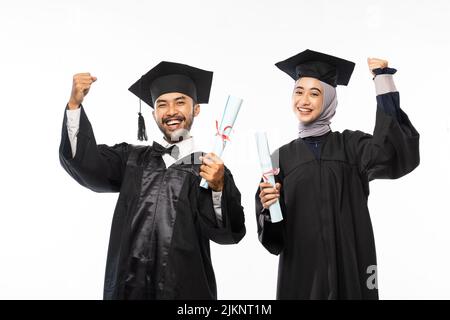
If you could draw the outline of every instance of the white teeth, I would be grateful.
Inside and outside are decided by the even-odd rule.
[[[171,125],[178,124],[181,122],[177,120],[174,120],[172,121],[167,122],[167,125]]]
[[[311,112],[312,110],[313,109],[309,109],[299,108],[299,111],[304,112]]]

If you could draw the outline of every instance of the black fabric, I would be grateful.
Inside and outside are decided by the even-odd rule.
[[[313,136],[302,138],[305,143],[309,148],[314,155],[316,159],[320,159],[321,153],[320,154],[321,149],[321,145],[322,143],[330,133],[331,132],[327,132],[326,134],[319,136]]]
[[[310,61],[299,64],[295,68],[295,78],[296,80],[303,77],[310,77],[318,79],[335,87],[336,87],[337,83],[337,68],[333,66],[323,62],[319,61]]]
[[[173,158],[178,159],[179,155],[179,148],[177,145],[173,145],[167,148],[164,147],[156,142],[153,142],[152,149],[152,154],[156,156],[161,156],[165,154],[168,154],[172,156]]]
[[[290,76],[295,81],[302,77],[311,77],[322,81],[334,87],[338,85],[347,85],[349,81],[355,66],[353,62],[319,52],[307,49],[283,61],[281,61],[275,64],[278,68]]]
[[[135,146],[125,143],[118,144],[112,147],[96,144],[92,128],[82,107],[76,154],[73,159],[64,118],[60,151],[60,162],[64,169],[81,185],[97,192],[120,192],[114,213],[111,230],[105,274],[104,299],[217,299],[217,293],[214,273],[210,255],[209,240],[222,244],[231,244],[239,242],[245,234],[244,216],[240,193],[235,184],[231,172],[225,167],[224,186],[221,203],[223,223],[219,225],[213,207],[211,189],[200,188],[199,161],[195,161],[202,153],[194,153],[179,160],[167,169],[159,151],[155,152],[153,146]]]
[[[277,294],[277,299],[378,299],[378,290],[367,285],[373,266],[377,265],[374,237],[367,203],[369,194],[369,181],[376,179],[396,179],[412,171],[419,163],[419,135],[405,114],[402,110],[402,123],[378,107],[376,117],[376,124],[373,135],[357,131],[330,132],[321,144],[320,158],[316,158],[303,139],[299,138],[283,146],[273,154],[279,157],[280,174],[276,176],[276,181],[282,184],[280,200],[284,221],[271,224],[268,210],[263,210],[259,197],[259,187],[255,196],[256,212],[259,239],[269,252],[280,255]],[[394,99],[398,93],[388,93],[384,99]]]
[[[158,78],[153,81],[150,86],[150,90],[152,98],[152,105],[154,106],[158,97],[166,93],[173,92],[177,92],[186,94],[194,100],[194,103],[197,103],[197,92],[195,84],[193,80],[187,76],[183,75],[175,74],[169,74]]]
[[[193,67],[188,65],[172,62],[162,61],[137,80],[128,90],[133,93],[143,101],[153,108],[156,100],[161,94],[172,92],[178,92],[183,93],[189,96],[198,104],[208,103],[209,99],[213,76],[213,72]]]
[[[387,67],[383,68],[376,68],[371,71],[374,73],[375,77],[378,75],[383,74],[394,74],[398,71],[396,70],[398,69]]]

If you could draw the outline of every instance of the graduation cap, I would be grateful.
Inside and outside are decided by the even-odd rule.
[[[145,123],[141,113],[141,101],[143,101],[153,108],[158,97],[166,93],[173,92],[179,92],[187,95],[193,99],[195,104],[208,103],[213,76],[213,72],[204,70],[187,65],[173,62],[162,61],[157,65],[145,74],[128,89],[140,99],[138,139],[141,140],[147,140],[147,136],[145,130]]]
[[[302,77],[312,77],[324,82],[334,87],[338,85],[347,85],[355,66],[355,63],[336,57],[307,49],[300,53],[283,61],[279,62],[275,64],[278,68],[286,73],[295,80],[297,80]]]

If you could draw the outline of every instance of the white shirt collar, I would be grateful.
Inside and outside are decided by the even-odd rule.
[[[180,151],[178,159],[181,159],[186,156],[194,152],[197,152],[202,151],[196,147],[194,140],[195,139],[191,136],[190,138],[182,140],[183,141],[179,142],[173,144],[169,143],[164,139],[159,139],[158,143],[167,148],[173,145],[177,145]],[[171,166],[172,164],[176,162],[176,160],[172,156],[168,154],[164,154],[163,159],[167,167]]]

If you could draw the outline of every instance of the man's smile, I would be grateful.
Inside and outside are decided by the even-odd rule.
[[[175,130],[181,128],[182,122],[185,120],[184,117],[174,117],[166,119],[163,120],[163,124],[170,130]]]

